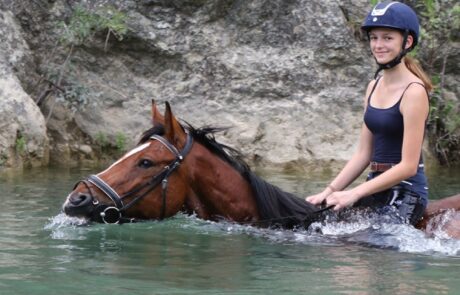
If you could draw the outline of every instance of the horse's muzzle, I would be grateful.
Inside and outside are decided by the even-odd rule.
[[[77,217],[81,217],[90,218],[93,214],[95,209],[98,204],[98,201],[93,199],[90,195],[83,194],[79,192],[72,192],[68,197],[66,201],[63,206],[63,210],[67,215]]]

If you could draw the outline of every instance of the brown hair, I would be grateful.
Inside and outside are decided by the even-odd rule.
[[[429,76],[422,68],[419,62],[415,59],[409,56],[405,56],[404,61],[405,64],[408,69],[415,75],[420,79],[421,79],[428,93],[432,91],[434,87]]]

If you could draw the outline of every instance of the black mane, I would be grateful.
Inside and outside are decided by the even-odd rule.
[[[195,128],[186,122],[185,129],[189,132],[193,139],[204,146],[210,151],[217,156],[228,163],[242,175],[250,184],[254,194],[263,226],[272,226],[286,228],[291,228],[299,226],[308,227],[311,223],[319,218],[319,208],[309,203],[290,193],[284,191],[260,178],[251,171],[249,165],[243,160],[243,156],[238,150],[216,141],[215,134],[228,128],[205,127]],[[164,135],[164,126],[158,125],[142,133],[139,144],[145,143],[153,135]]]

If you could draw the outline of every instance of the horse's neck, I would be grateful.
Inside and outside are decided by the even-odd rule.
[[[189,165],[190,169],[190,175],[192,182],[192,191],[188,197],[188,201],[189,210],[194,211],[199,217],[207,219],[225,218],[235,221],[249,221],[258,220],[258,213],[257,206],[253,197],[251,188],[245,178],[229,164],[213,154],[200,144],[194,144],[196,145],[191,152]]]

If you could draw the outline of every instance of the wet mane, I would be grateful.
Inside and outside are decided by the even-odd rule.
[[[215,134],[226,130],[229,128],[208,127],[196,128],[187,123],[185,129],[188,131],[195,141],[201,144],[218,157],[228,163],[235,169],[249,182],[255,197],[261,219],[265,226],[274,226],[286,228],[292,228],[298,226],[302,226],[307,227],[314,219],[318,218],[318,208],[310,204],[290,193],[282,191],[281,189],[265,181],[253,173],[250,169],[249,165],[243,160],[243,156],[238,150],[216,141]],[[143,133],[139,142],[141,144],[149,140],[152,135],[164,135],[164,126],[158,125]]]

